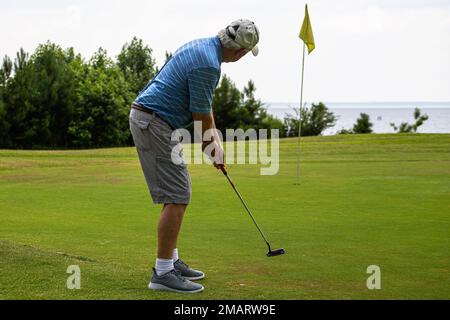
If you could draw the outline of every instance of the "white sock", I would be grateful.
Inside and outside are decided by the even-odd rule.
[[[173,252],[173,254],[172,258],[174,262],[178,261],[179,259],[178,252],[178,248],[175,248]]]
[[[158,259],[160,258],[156,259],[156,263],[155,267],[157,275],[160,276],[174,270],[174,268],[173,259]]]

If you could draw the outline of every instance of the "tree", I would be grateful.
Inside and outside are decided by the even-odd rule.
[[[267,113],[265,109],[261,111],[261,115],[260,120],[258,124],[258,129],[264,129],[268,130],[268,138],[272,137],[271,136],[271,130],[278,130],[279,134],[280,139],[281,138],[285,137],[285,132],[284,125],[283,121],[282,121]]]
[[[76,92],[77,96],[76,106],[74,112],[74,116],[68,127],[68,131],[71,138],[71,146],[76,147],[104,147],[125,146],[129,140],[130,134],[128,124],[129,107],[134,98],[134,93],[130,90],[131,85],[126,81],[121,71],[107,55],[106,51],[100,48],[86,67],[86,72]]]
[[[0,129],[1,127],[0,134],[0,146],[5,144],[5,140],[9,123],[6,117],[6,109],[4,101],[5,97],[5,93],[7,82],[10,77],[12,70],[12,62],[8,56],[5,56],[2,64],[0,67]]]
[[[1,141],[3,147],[16,147],[29,148],[33,147],[33,139],[37,137],[36,133],[39,129],[39,127],[46,127],[46,125],[41,125],[39,117],[34,117],[36,108],[34,106],[36,97],[39,95],[39,91],[36,87],[36,74],[33,69],[33,64],[29,61],[27,53],[21,48],[17,54],[13,66],[14,75],[7,82],[4,89],[4,107],[3,111],[4,117],[7,121],[6,126],[2,129],[3,135]],[[43,131],[47,130],[44,128]]]
[[[165,62],[167,63],[173,56],[173,54],[171,52],[167,51],[165,51]]]
[[[17,72],[20,70],[24,69],[28,62],[29,55],[25,52],[23,48],[20,48],[19,52],[16,54],[16,58],[14,64],[14,71]]]
[[[0,68],[0,129],[0,145],[1,147],[4,143],[5,135],[8,125],[8,123],[6,117],[4,98],[4,95],[7,79],[9,76],[7,69],[5,69],[5,60],[7,59],[11,62],[10,58],[6,56],[3,60],[3,64]],[[12,62],[11,64],[11,69],[12,67]]]
[[[353,130],[349,129],[350,130],[343,128],[341,130],[336,133],[339,135],[341,135],[354,134]]]
[[[88,60],[84,60],[73,48],[65,49],[51,42],[40,45],[31,56],[22,49],[18,52],[14,61],[5,56],[0,67],[0,148],[70,148],[111,147],[132,145],[132,138],[129,130],[128,117],[131,103],[136,96],[136,90],[140,90],[154,74],[157,69],[151,56],[152,50],[143,44],[141,40],[135,39],[125,45],[116,63],[109,57],[106,51],[101,48]],[[262,102],[255,98],[256,87],[251,80],[241,93],[228,77],[224,76],[213,99],[213,106],[217,116],[218,129],[235,128],[273,129],[282,128],[282,122],[269,115]],[[170,58],[169,52],[165,58]]]
[[[250,79],[247,84],[244,88],[242,94],[242,98],[240,116],[240,127],[244,129],[259,127],[258,125],[266,114],[264,112],[263,103],[255,98],[255,94],[256,88],[254,82]]]
[[[13,65],[8,56],[3,59],[2,69],[0,73],[2,79],[0,87],[1,94],[0,107],[0,122],[1,126],[0,135],[0,147],[5,148],[9,148],[15,146],[13,141],[17,139],[11,129],[16,123],[22,121],[25,113],[23,109],[18,105],[11,104],[18,95],[16,91],[22,86],[16,84],[22,82],[25,84],[26,77],[20,77],[21,70],[14,70],[17,65],[17,58]],[[11,67],[11,71],[7,70]],[[25,106],[25,102],[21,105]]]
[[[128,121],[129,108],[134,96],[120,69],[108,56],[106,50],[100,49],[89,62],[85,62],[72,48],[65,50],[49,42],[39,46],[34,54],[28,59],[28,55],[22,50],[18,53],[14,66],[14,75],[7,82],[6,86],[0,86],[0,95],[5,98],[0,103],[0,118],[2,129],[0,136],[1,147],[16,148],[56,148],[79,147],[106,147],[126,145],[130,140]]]
[[[134,37],[131,42],[124,45],[121,52],[118,56],[118,60],[117,64],[122,72],[126,80],[130,85],[132,91],[135,95],[142,90],[145,86],[155,75],[157,71],[156,63],[152,56],[152,49],[145,45],[141,39]]]
[[[301,113],[301,136],[317,136],[322,134],[325,130],[334,126],[337,120],[333,113],[326,107],[326,105],[321,102],[318,104],[314,104],[314,102],[310,108],[302,108]],[[299,131],[299,111],[296,109],[294,109],[295,115],[287,114],[284,120],[285,135],[289,137],[298,137]]]
[[[368,114],[364,113],[361,113],[359,118],[355,124],[353,128],[353,133],[358,134],[366,134],[374,132],[372,131],[373,123],[370,122],[370,118]]]
[[[271,134],[270,130],[274,129],[278,129],[280,137],[282,137],[284,132],[283,127],[283,122],[268,114],[267,110],[261,100],[255,98],[256,87],[253,81],[250,79],[246,87],[244,87],[243,94],[243,102],[242,104],[243,108],[242,115],[243,119],[241,127],[247,130],[247,129],[254,128],[258,130],[260,129],[264,129],[268,130],[268,138]]]
[[[409,133],[413,132],[416,133],[419,127],[423,125],[429,118],[429,116],[425,114],[423,115],[422,116],[421,111],[419,108],[415,108],[414,117],[416,121],[414,124],[410,124],[406,122],[401,123],[398,127],[394,124],[396,123],[391,123],[391,128],[392,126],[394,130],[399,133]]]
[[[28,55],[21,49],[17,56],[14,66],[15,73],[14,78],[10,80],[6,89],[6,113],[10,123],[8,133],[10,147],[32,148],[53,147],[63,147],[67,145],[67,126],[70,121],[74,98],[75,78],[74,70],[70,66],[73,60],[77,59],[71,50],[65,51],[55,44],[49,42],[39,46],[29,60]]]
[[[0,68],[0,86],[5,87],[7,82],[11,75],[13,70],[13,63],[9,57],[7,56],[5,56],[3,60],[2,64]]]
[[[212,105],[216,119],[216,126],[221,132],[225,132],[226,128],[240,128],[240,116],[239,111],[243,97],[241,92],[237,88],[227,75],[224,75],[221,80],[219,85],[216,89],[213,98]]]
[[[424,124],[429,118],[429,116],[425,114],[423,115],[422,116],[421,111],[419,108],[415,108],[414,117],[416,121],[416,122],[413,126],[414,133],[415,132],[417,132],[418,128]]]
[[[251,79],[244,88],[242,92],[238,89],[228,76],[224,75],[220,83],[215,92],[212,104],[216,119],[216,126],[222,133],[229,129],[240,129],[247,130],[251,128],[256,130],[263,129],[267,129],[270,137],[270,129],[280,129],[280,136],[283,132],[283,122],[277,119],[268,114],[266,109],[261,101],[255,97],[256,88],[254,83]]]

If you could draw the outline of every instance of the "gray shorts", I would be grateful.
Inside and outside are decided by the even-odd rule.
[[[130,128],[150,194],[155,204],[189,204],[191,199],[191,182],[187,167],[182,158],[182,149],[179,141],[171,141],[173,131],[167,123],[155,115],[149,114],[138,110],[132,109],[129,118]],[[173,151],[176,146],[179,151],[174,157],[177,158],[176,165],[172,160]]]

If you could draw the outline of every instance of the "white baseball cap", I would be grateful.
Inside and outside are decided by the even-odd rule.
[[[231,23],[226,29],[226,34],[234,41],[243,48],[250,49],[255,57],[259,52],[257,45],[259,41],[259,31],[255,23],[246,19],[240,19]]]

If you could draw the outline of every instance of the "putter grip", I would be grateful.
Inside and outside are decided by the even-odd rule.
[[[223,172],[224,175],[228,175],[228,173],[224,165],[219,165],[219,169]]]

